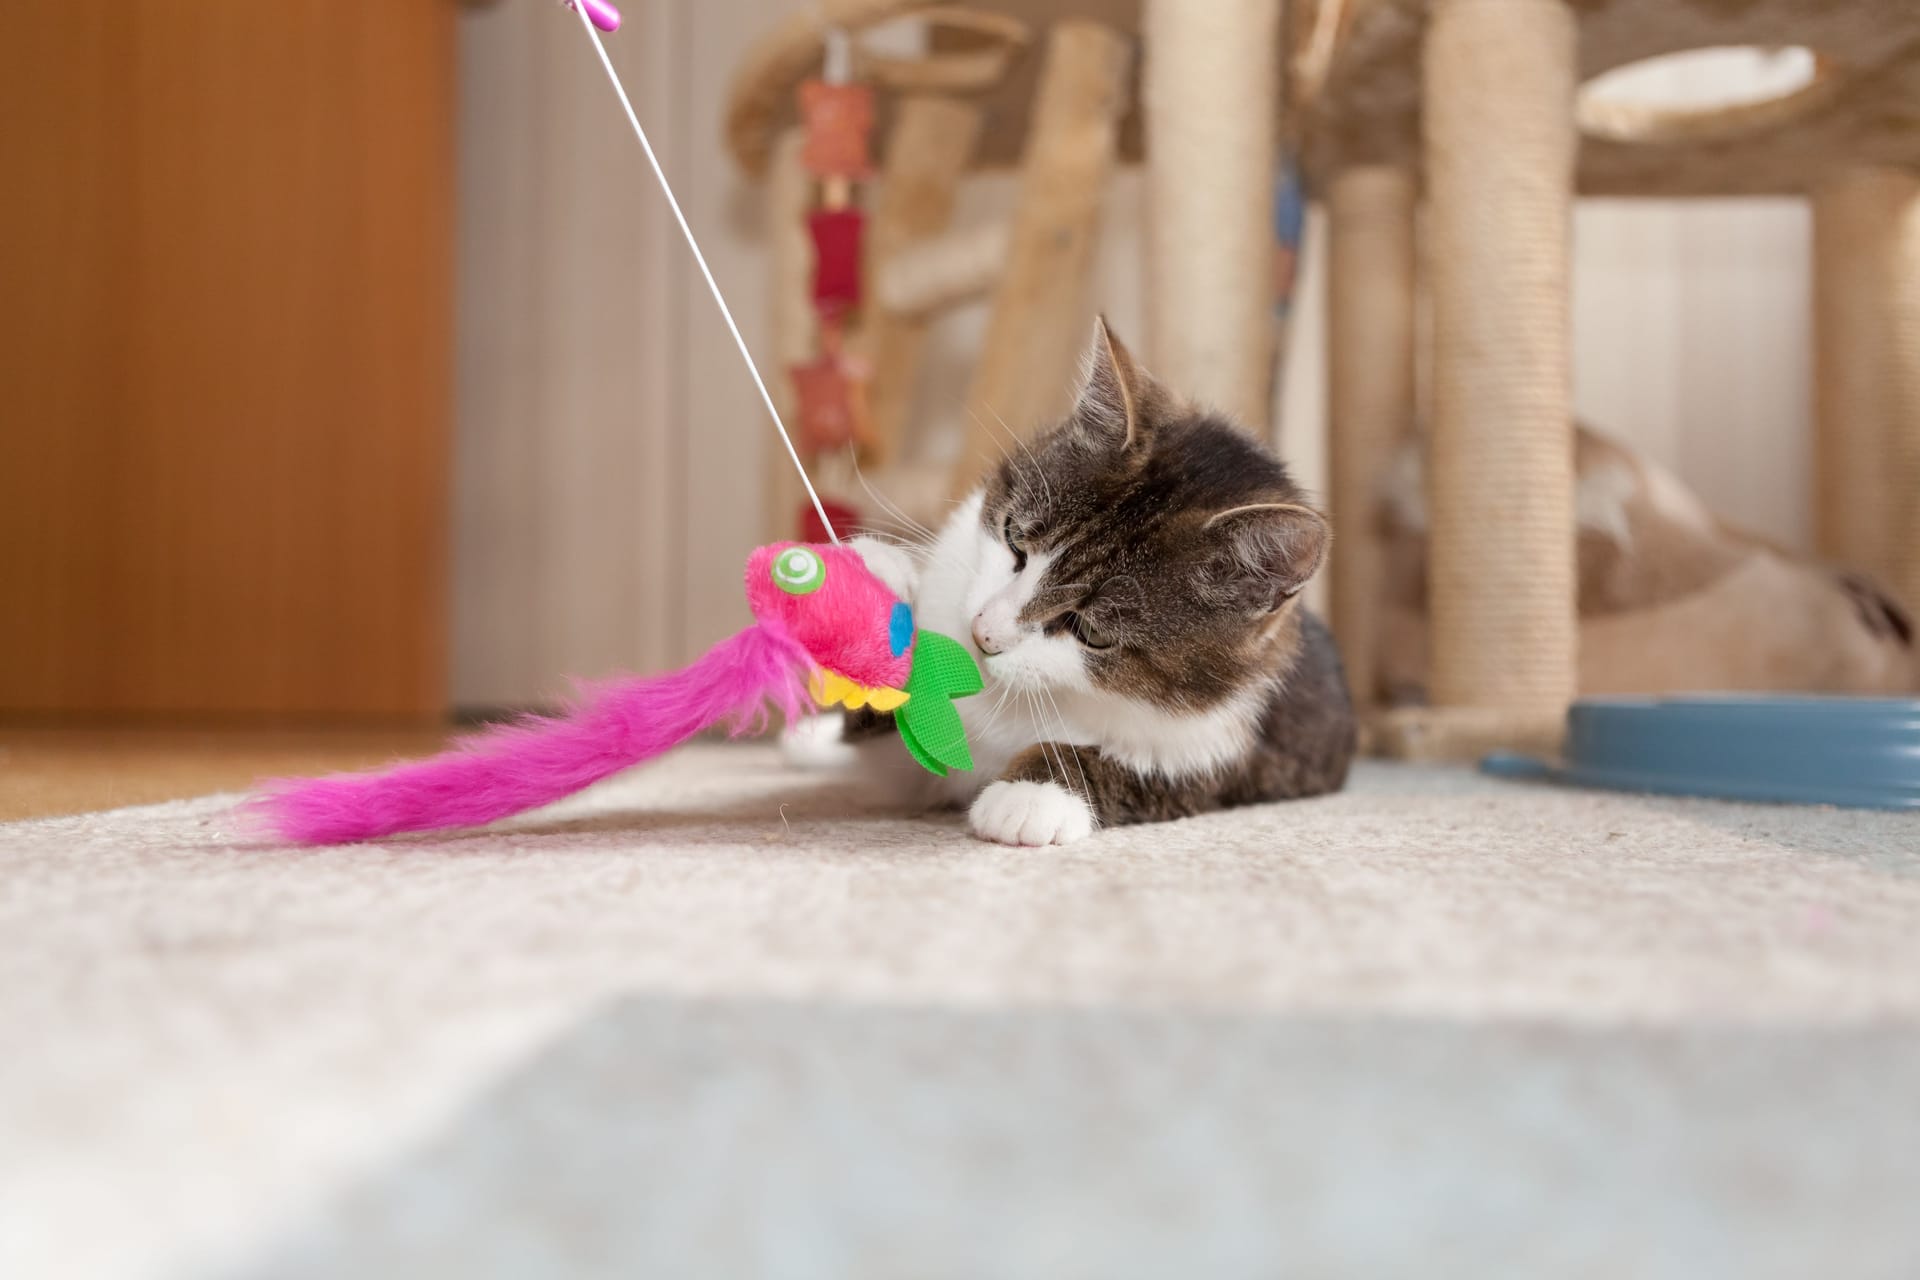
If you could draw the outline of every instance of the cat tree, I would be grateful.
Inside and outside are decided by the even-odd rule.
[[[1568,272],[1571,203],[1576,194],[1671,197],[1803,194],[1814,200],[1818,514],[1823,553],[1875,573],[1920,603],[1920,180],[1920,7],[1900,0],[1581,0],[1323,0],[1296,17],[1295,42],[1310,70],[1296,81],[1298,134],[1331,216],[1331,379],[1335,526],[1335,627],[1352,666],[1370,670],[1379,637],[1380,545],[1366,518],[1383,458],[1415,418],[1416,301],[1423,291],[1432,304],[1429,612],[1433,629],[1432,707],[1384,720],[1382,746],[1401,755],[1465,755],[1490,746],[1555,740],[1576,680]],[[1722,45],[1807,46],[1820,57],[1813,83],[1782,98],[1704,111],[1580,108],[1582,82],[1646,57]],[[1315,30],[1329,37],[1309,56]]]
[[[1383,552],[1372,520],[1381,465],[1412,422],[1429,420],[1431,707],[1384,717],[1376,743],[1396,755],[1462,757],[1496,746],[1551,746],[1575,690],[1576,602],[1568,270],[1571,203],[1578,194],[1656,197],[1803,194],[1815,203],[1816,497],[1822,552],[1878,575],[1920,605],[1920,81],[1920,5],[1901,0],[1300,0],[1260,0],[943,5],[917,0],[821,0],[768,36],[741,66],[729,108],[728,142],[745,170],[772,178],[776,326],[782,357],[805,346],[805,175],[798,171],[790,105],[797,83],[817,70],[828,25],[856,31],[915,12],[950,30],[923,60],[862,59],[884,94],[887,144],[870,257],[877,286],[866,339],[875,353],[876,456],[897,447],[928,316],[963,299],[991,294],[993,319],[967,401],[974,432],[949,487],[963,489],[999,449],[998,420],[1024,427],[1058,414],[1084,328],[1100,197],[1116,165],[1141,160],[1149,170],[1147,363],[1183,391],[1231,410],[1263,435],[1271,424],[1271,182],[1282,121],[1330,215],[1330,361],[1334,626],[1352,671],[1371,672],[1378,653]],[[1581,110],[1580,85],[1602,72],[1663,53],[1730,44],[1808,46],[1822,57],[1814,83],[1781,99],[1709,111]],[[1019,164],[1019,206],[1007,225],[956,232],[949,227],[954,191],[966,171]],[[1420,298],[1430,304],[1431,340],[1422,357]]]
[[[1270,275],[1281,0],[1211,0],[1204,6],[1170,0],[1039,0],[961,5],[914,0],[824,0],[803,9],[757,42],[736,72],[726,123],[729,148],[745,172],[768,181],[775,342],[782,360],[810,345],[805,289],[809,250],[799,230],[811,184],[799,165],[793,101],[799,83],[819,72],[830,27],[854,33],[854,75],[881,90],[883,153],[868,258],[874,289],[858,335],[873,369],[869,465],[883,466],[899,455],[928,324],[942,309],[983,297],[989,299],[989,328],[965,398],[969,438],[940,495],[965,491],[1007,444],[1003,422],[1024,430],[1063,412],[1089,328],[1092,274],[1103,198],[1118,166],[1145,162],[1153,211],[1147,260],[1152,325],[1144,343],[1156,372],[1265,433],[1271,416],[1273,328]],[[1016,207],[1005,222],[960,229],[950,225],[957,186],[968,173],[998,170],[1020,175]],[[927,21],[933,39],[924,57],[881,56],[863,39],[874,27],[908,15]],[[776,531],[789,534],[794,495],[777,479],[771,507]]]

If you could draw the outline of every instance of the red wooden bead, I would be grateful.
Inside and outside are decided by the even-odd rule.
[[[868,145],[874,122],[874,102],[871,87],[860,84],[833,84],[811,79],[800,86],[799,103],[806,130],[802,156],[804,165],[815,177],[865,180],[873,173]]]
[[[859,305],[861,294],[861,250],[865,217],[857,208],[817,210],[809,214],[809,227],[815,247],[815,259],[812,294],[815,305],[824,312],[851,310]]]

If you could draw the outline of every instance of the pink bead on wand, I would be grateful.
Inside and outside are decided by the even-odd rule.
[[[613,33],[619,29],[622,19],[620,12],[613,5],[602,0],[561,0],[565,7],[573,8],[578,4],[579,8],[583,9],[593,25],[604,32]]]

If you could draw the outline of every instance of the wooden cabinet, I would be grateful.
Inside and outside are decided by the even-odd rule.
[[[453,0],[121,0],[117,4],[15,4],[0,43],[0,570],[0,714],[253,714],[367,718],[428,717],[444,712],[453,238],[454,15]]]

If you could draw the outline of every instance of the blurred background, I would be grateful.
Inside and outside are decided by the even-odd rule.
[[[0,715],[16,723],[420,723],[541,701],[572,675],[679,663],[744,619],[737,578],[745,551],[766,537],[775,439],[574,17],[547,0],[144,1],[107,6],[16,5],[0,48],[5,194],[0,206]],[[1575,390],[1580,415],[1673,469],[1719,513],[1791,549],[1809,546],[1809,219],[1803,200],[1582,201],[1575,233]],[[767,187],[742,173],[722,142],[728,89],[750,46],[808,7],[797,0],[632,0],[610,48],[748,339],[770,372]],[[1322,222],[1309,215],[1275,392],[1279,445],[1315,490],[1326,486]],[[1152,365],[1142,272],[1143,177],[1127,165],[1105,191],[1091,299]],[[911,411],[920,440],[954,432],[988,315],[985,301],[950,308],[933,324]],[[1745,57],[1653,70],[1633,89],[1712,97],[1794,69],[1758,50]],[[971,176],[960,191],[955,224],[989,220],[1016,200],[1017,173]],[[1138,30],[1137,4],[998,4],[1035,24],[1072,11]],[[879,37],[910,51],[922,37],[910,23]]]

